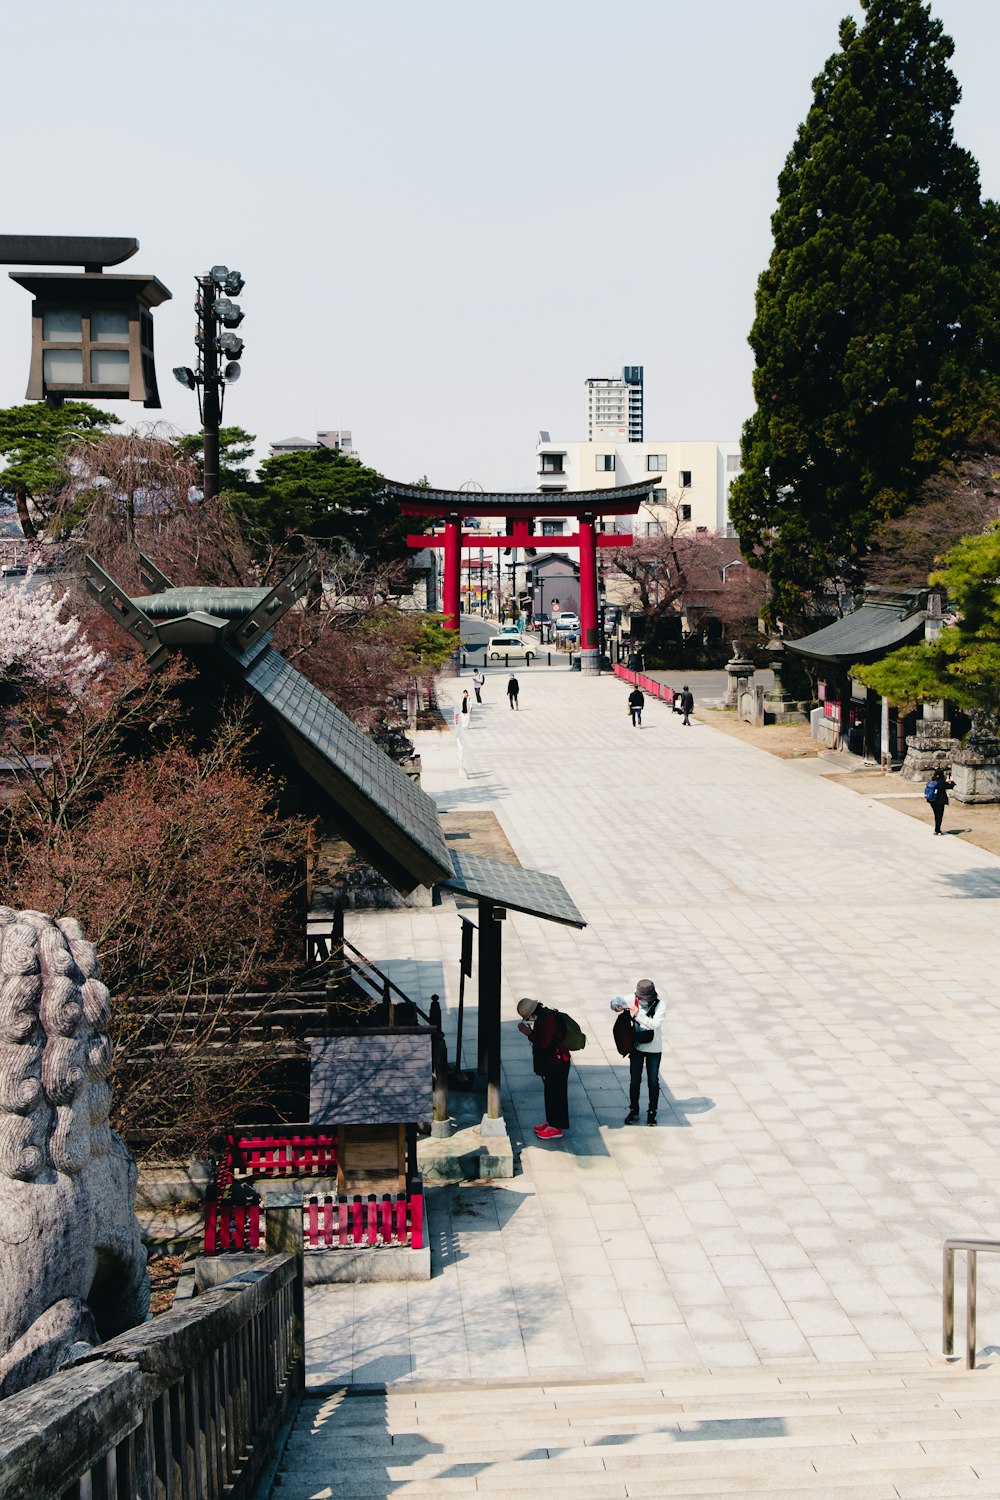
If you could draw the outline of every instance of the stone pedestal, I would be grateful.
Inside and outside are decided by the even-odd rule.
[[[765,722],[784,723],[808,723],[810,706],[807,702],[790,698],[786,691],[782,678],[785,648],[781,639],[773,638],[767,646],[774,679],[772,687],[764,694]]]
[[[937,717],[931,718],[923,717],[918,724],[916,733],[907,737],[907,750],[903,765],[899,773],[903,779],[923,784],[927,782],[935,770],[952,766],[961,748],[959,740],[952,737],[950,721]]]
[[[951,774],[956,786],[951,794],[957,801],[965,803],[991,803],[1000,802],[1000,742],[994,739],[970,737],[965,746],[959,749],[953,757]]]
[[[727,683],[724,704],[725,709],[737,709],[742,696],[750,687],[754,674],[754,666],[752,661],[740,653],[738,646],[734,642],[734,657],[726,663]]]

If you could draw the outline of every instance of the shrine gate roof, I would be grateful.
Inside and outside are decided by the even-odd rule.
[[[386,491],[399,501],[403,514],[433,516],[457,515],[462,516],[557,516],[595,514],[618,515],[635,514],[660,483],[661,475],[656,475],[643,482],[615,488],[580,491],[562,491],[554,493],[528,492],[484,492],[428,489],[386,481]]]

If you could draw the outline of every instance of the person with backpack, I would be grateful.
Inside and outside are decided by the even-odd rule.
[[[660,1034],[666,1010],[652,980],[642,979],[637,984],[630,1012],[634,1025],[634,1045],[629,1056],[630,1068],[630,1095],[629,1112],[623,1123],[628,1126],[638,1124],[640,1112],[639,1104],[642,1073],[646,1072],[648,1103],[646,1124],[656,1126],[660,1087],[659,1078],[662,1050]],[[618,1009],[628,1008],[624,1003]]]
[[[525,997],[519,1001],[517,1007],[519,1017],[518,1030],[531,1041],[534,1073],[543,1079],[545,1111],[545,1122],[535,1127],[535,1134],[541,1140],[558,1140],[569,1127],[568,1100],[568,1084],[571,1056],[567,1043],[565,1020],[558,1011],[545,1006],[535,999]]]
[[[934,772],[924,789],[925,798],[932,808],[934,819],[934,834],[939,836],[942,832],[942,822],[944,809],[948,802],[948,790],[954,788],[955,782],[948,777],[945,768],[939,767]]]
[[[641,718],[644,705],[644,696],[641,690],[636,686],[628,696],[628,710],[631,716],[631,720],[634,727],[641,727]]]
[[[485,683],[485,675],[481,669],[477,669],[473,675],[473,680],[476,702],[482,704],[481,691]]]

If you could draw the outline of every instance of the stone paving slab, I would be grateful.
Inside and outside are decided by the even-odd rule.
[[[793,1360],[815,1369],[933,1358],[939,1353],[941,1244],[947,1234],[1000,1234],[1000,1003],[995,982],[1000,859],[961,841],[934,839],[926,825],[695,722],[689,729],[656,702],[633,731],[617,680],[532,668],[517,715],[498,700],[475,708],[460,773],[450,734],[420,736],[425,786],[447,810],[494,811],[521,863],[559,875],[590,925],[581,933],[511,913],[503,928],[504,1110],[520,1167],[510,1183],[446,1185],[429,1192],[433,1280],[424,1286],[312,1288],[306,1305],[310,1383],[573,1377],[604,1372],[645,1379],[675,1370],[757,1370]],[[422,1002],[439,992],[453,1035],[458,993],[459,917],[450,899],[431,909],[348,915],[348,937]],[[589,1035],[570,1082],[571,1131],[558,1143],[538,1144],[530,1127],[542,1118],[541,1089],[516,1026],[516,999],[525,993],[572,1011]],[[611,1045],[609,1000],[650,975],[667,1000],[659,1127],[624,1129],[628,1073]],[[982,1343],[1000,1345],[1000,1259],[980,1258],[980,1330]],[[475,978],[467,987],[465,1065],[475,1058]]]

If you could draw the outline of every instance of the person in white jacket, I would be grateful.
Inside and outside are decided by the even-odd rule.
[[[624,1123],[630,1125],[638,1124],[641,1077],[645,1066],[648,1094],[647,1125],[656,1126],[660,1087],[659,1076],[662,1049],[661,1029],[665,1014],[665,1004],[658,995],[652,979],[642,979],[637,983],[631,1010],[636,1031],[636,1042],[630,1057],[630,1108]]]

